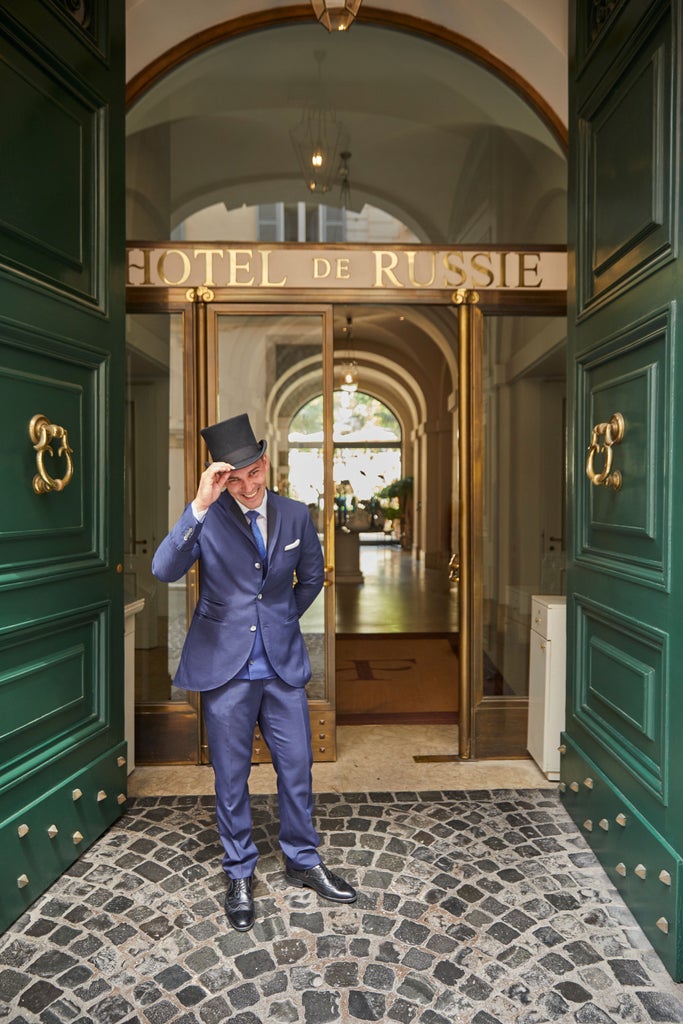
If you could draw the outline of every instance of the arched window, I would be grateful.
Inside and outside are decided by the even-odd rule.
[[[376,398],[361,391],[348,392],[340,390],[334,392],[333,420],[334,472],[335,490],[344,483],[348,484],[359,503],[369,501],[386,486],[402,476],[402,445],[400,424],[390,409]],[[288,436],[289,458],[289,487],[291,496],[308,503],[318,502],[317,482],[322,479],[323,401],[320,394],[304,405],[292,419]]]
[[[350,243],[412,244],[421,241],[407,226],[391,214],[367,203],[357,212],[338,206],[299,201],[261,204],[228,209],[223,202],[213,203],[189,215],[172,230],[172,238],[178,241],[230,239],[232,241]]]

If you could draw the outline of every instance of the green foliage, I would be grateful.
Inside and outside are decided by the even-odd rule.
[[[392,522],[396,520],[401,518],[401,510],[393,506],[382,506],[382,513],[385,519]]]
[[[401,505],[403,505],[406,499],[412,495],[413,491],[413,477],[406,477],[399,480],[395,480],[380,491],[378,496],[381,498],[398,498]]]
[[[321,433],[323,429],[323,396],[320,395],[307,403],[303,406],[292,420],[290,428],[293,432],[304,434],[304,435]]]
[[[371,428],[378,428],[378,438],[385,438],[388,431],[398,442],[401,437],[400,425],[391,410],[372,396],[360,391],[350,394],[335,390],[333,397],[335,435],[354,433],[365,429],[369,438],[372,433]],[[321,394],[305,404],[293,418],[290,427],[291,432],[305,435],[318,434],[323,431],[323,400]]]

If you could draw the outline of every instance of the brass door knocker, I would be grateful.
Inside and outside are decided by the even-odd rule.
[[[622,487],[622,476],[619,470],[612,471],[613,445],[620,443],[624,436],[625,424],[623,416],[619,413],[614,413],[608,422],[596,424],[593,428],[586,467],[586,473],[591,483],[597,486],[603,484],[617,491]],[[605,462],[601,472],[596,472],[594,465],[594,459],[596,455],[604,455]]]
[[[29,433],[33,446],[36,451],[36,461],[38,472],[33,478],[32,485],[36,494],[43,494],[53,491],[62,491],[72,479],[74,470],[72,458],[73,450],[69,444],[66,428],[50,423],[47,417],[40,413],[32,417],[29,426]],[[51,446],[52,440],[62,441],[57,451],[58,456],[64,456],[66,461],[66,472],[62,478],[53,478],[47,472],[44,465],[44,458],[46,453],[54,457],[54,452]]]

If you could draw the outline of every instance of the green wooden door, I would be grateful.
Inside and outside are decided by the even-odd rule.
[[[674,978],[683,977],[683,922],[681,914],[681,858],[683,854],[683,794],[680,737],[683,732],[683,551],[678,523],[683,511],[683,475],[678,468],[683,440],[683,364],[675,352],[681,336],[680,297],[683,269],[679,254],[681,170],[680,142],[681,0],[625,0],[612,4],[576,0],[570,13],[577,33],[570,75],[571,197],[570,221],[573,292],[570,296],[569,385],[573,412],[569,443],[569,518],[573,547],[568,582],[568,700],[561,787],[567,807]]]
[[[6,927],[120,815],[127,783],[123,718],[122,479],[124,183],[123,179],[124,99],[123,3],[103,0],[77,3],[55,0],[5,0],[0,7],[0,94],[3,98],[0,171],[0,459],[3,497],[0,509],[0,927]],[[42,473],[51,489],[39,494],[32,484]],[[35,416],[43,417],[47,429],[28,431]]]

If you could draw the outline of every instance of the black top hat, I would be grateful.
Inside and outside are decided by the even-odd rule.
[[[201,434],[207,445],[213,461],[223,461],[229,463],[237,470],[259,460],[265,451],[268,443],[264,440],[257,442],[247,414],[244,413],[230,418],[212,426],[201,429]]]

